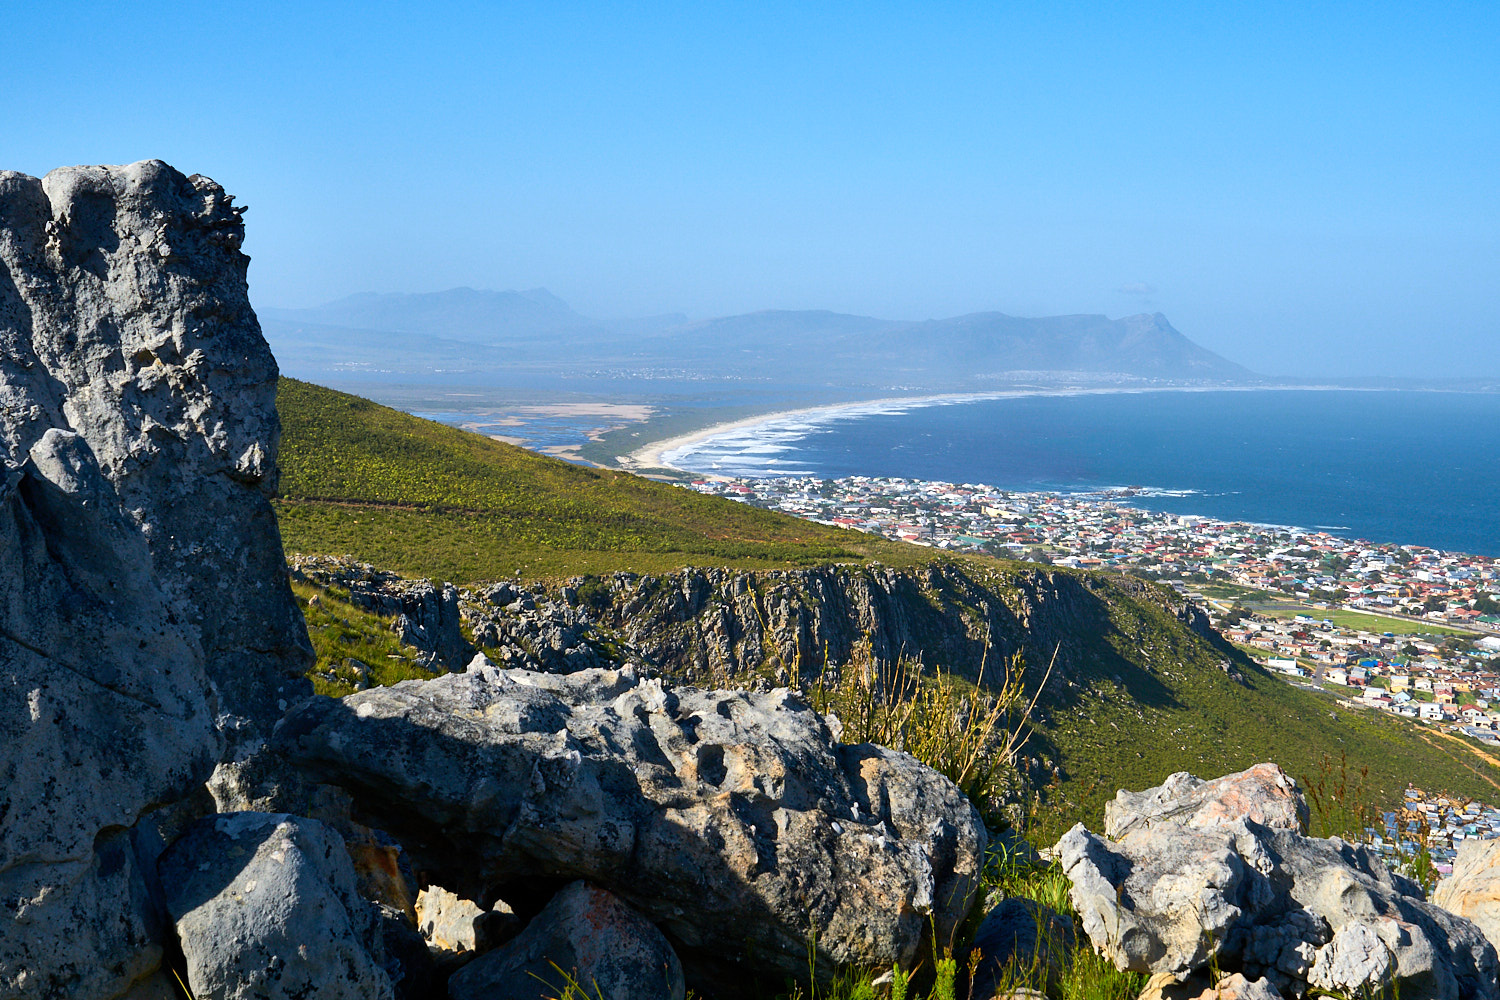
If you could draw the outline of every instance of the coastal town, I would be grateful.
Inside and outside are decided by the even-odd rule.
[[[1472,738],[1500,746],[1500,559],[1446,552],[1412,545],[1374,543],[1293,527],[1260,525],[1149,511],[1132,504],[1140,492],[1127,489],[1088,494],[1020,493],[985,486],[873,477],[694,480],[687,487],[830,524],[948,550],[981,552],[1073,568],[1112,569],[1163,581],[1196,598],[1210,610],[1227,638],[1295,682],[1316,685],[1349,703],[1433,723],[1455,725]]]

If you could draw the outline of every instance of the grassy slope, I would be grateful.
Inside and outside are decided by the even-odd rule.
[[[690,565],[778,567],[873,559],[895,566],[914,566],[936,558],[934,551],[836,529],[617,473],[582,468],[414,417],[341,393],[284,378],[278,403],[283,423],[281,527],[288,551],[350,555],[408,575],[467,582],[511,576],[558,577],[625,570],[655,573]],[[1055,798],[1071,803],[1062,814],[1097,824],[1102,803],[1117,787],[1146,788],[1178,769],[1211,776],[1271,758],[1299,777],[1315,775],[1323,755],[1346,752],[1351,764],[1370,766],[1372,791],[1387,801],[1412,779],[1425,787],[1499,799],[1496,768],[1476,751],[1405,722],[1339,709],[1326,697],[1293,687],[1240,661],[1250,686],[1235,685],[1217,666],[1225,654],[1188,632],[1163,609],[1108,583],[1109,621],[1079,627],[1080,656],[1091,664],[1064,703],[1047,706],[1032,751],[1061,762],[1068,781]],[[1014,564],[967,558],[997,595],[1013,585]],[[327,659],[359,653],[331,645]]]
[[[464,583],[515,576],[550,578],[623,570],[663,572],[689,565],[727,565],[756,568],[877,559],[890,565],[908,565],[933,558],[930,550],[894,543],[859,532],[827,527],[620,473],[577,466],[393,410],[354,396],[283,378],[277,399],[282,421],[280,521],[288,551],[352,555],[397,572]]]
[[[1071,703],[1046,712],[1037,736],[1055,748],[1070,779],[1059,795],[1064,804],[1055,817],[1045,817],[1051,834],[1079,815],[1092,825],[1102,821],[1102,805],[1119,788],[1144,789],[1183,769],[1205,778],[1236,770],[1272,759],[1304,783],[1318,778],[1324,757],[1347,757],[1351,770],[1368,767],[1367,791],[1371,802],[1393,805],[1408,782],[1491,801],[1500,800],[1500,771],[1476,743],[1443,739],[1442,734],[1419,724],[1367,710],[1340,708],[1336,696],[1304,690],[1241,659],[1237,664],[1245,685],[1232,681],[1217,665],[1227,654],[1183,629],[1167,611],[1146,601],[1111,600],[1109,615],[1112,628],[1083,640],[1097,646],[1095,663]],[[1140,671],[1121,661],[1148,665]]]

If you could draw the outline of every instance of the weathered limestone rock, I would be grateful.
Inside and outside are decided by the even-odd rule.
[[[1452,874],[1438,884],[1433,895],[1434,904],[1474,922],[1490,942],[1500,949],[1500,840],[1466,840],[1459,848]]]
[[[125,166],[60,168],[41,179],[0,172],[0,359],[0,457],[17,465],[50,428],[69,429],[84,438],[117,499],[149,543],[152,567],[177,616],[196,629],[222,708],[268,728],[278,715],[278,704],[306,691],[300,678],[311,661],[305,630],[286,583],[282,550],[270,505],[279,431],[274,405],[277,369],[248,301],[241,210],[211,179],[184,176],[158,160]]]
[[[1136,794],[1122,789],[1105,807],[1105,837],[1117,841],[1138,828],[1169,821],[1195,830],[1226,826],[1243,817],[1269,828],[1307,832],[1308,808],[1294,781],[1275,763],[1261,763],[1246,770],[1205,782],[1184,771],[1171,775],[1163,785]]]
[[[265,728],[306,687],[298,678],[310,660],[305,631],[288,589],[270,505],[278,431],[273,403],[277,372],[247,302],[240,211],[217,185],[152,161],[125,167],[68,167],[39,179],[0,171],[0,818],[0,997],[117,996],[158,966],[160,947],[148,883],[154,857],[138,858],[129,829],[143,812],[182,800],[201,784],[224,751],[224,736]]]
[[[185,796],[209,771],[220,750],[200,647],[154,580],[145,541],[124,515],[81,436],[53,428],[36,441],[23,468],[0,470],[0,818],[0,997],[114,996],[157,966],[162,951],[150,914],[148,885],[127,830],[153,804]]]
[[[348,855],[338,835],[316,821],[281,814],[231,813],[202,819],[169,849],[159,864],[168,910],[174,920],[187,964],[189,986],[197,1000],[273,1000],[311,997],[395,999],[392,981],[380,963],[380,918],[376,909],[358,896]]]
[[[844,963],[879,966],[912,961],[925,941],[946,940],[972,901],[986,840],[975,809],[950,782],[903,754],[868,745],[838,746],[823,719],[786,689],[765,695],[666,688],[626,670],[589,670],[567,675],[500,669],[481,663],[468,673],[304,703],[280,725],[272,745],[319,780],[340,783],[352,793],[358,815],[396,833],[431,879],[469,898],[512,897],[505,887],[557,877],[582,877],[607,888],[660,925],[685,957],[746,962],[776,977],[806,973],[808,938],[816,927],[820,975]]]
[[[1347,991],[1397,982],[1404,994],[1446,1000],[1498,997],[1496,952],[1475,925],[1423,900],[1419,886],[1390,872],[1367,848],[1303,836],[1293,828],[1271,828],[1245,816],[1230,820],[1236,807],[1254,811],[1263,798],[1244,795],[1244,774],[1219,783],[1226,796],[1217,802],[1204,793],[1209,784],[1175,779],[1178,796],[1154,792],[1155,823],[1129,822],[1119,842],[1099,838],[1078,825],[1054,848],[1072,883],[1071,897],[1093,944],[1120,968],[1184,978],[1213,962],[1252,980],[1265,978],[1283,994],[1301,996],[1311,985]],[[1282,808],[1284,822],[1301,812]]]
[[[582,988],[586,996],[603,1000],[684,1000],[685,986],[681,963],[660,931],[647,920],[606,891],[579,880],[562,889],[512,942],[469,963],[449,979],[449,996],[456,1000],[543,1000],[568,995],[568,976]]]

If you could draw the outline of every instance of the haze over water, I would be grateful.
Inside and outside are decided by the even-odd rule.
[[[1500,556],[1500,394],[1316,390],[1265,390],[1022,397],[914,407],[882,406],[776,421],[699,442],[670,456],[681,467],[727,475],[889,476],[986,484],[1003,490],[1089,492],[1114,487],[1142,487],[1128,502],[1145,509],[1326,530],[1342,536]]]

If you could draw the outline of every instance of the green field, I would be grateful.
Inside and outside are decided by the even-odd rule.
[[[1364,612],[1341,609],[1323,609],[1293,604],[1284,607],[1272,605],[1262,612],[1279,618],[1293,618],[1299,615],[1306,615],[1321,621],[1327,619],[1338,627],[1367,631],[1378,634],[1389,632],[1395,635],[1471,636],[1475,633],[1433,623],[1421,623]]]
[[[1195,587],[1197,591],[1227,607],[1232,601],[1256,613],[1289,619],[1302,614],[1320,620],[1328,619],[1338,627],[1381,633],[1389,632],[1395,635],[1470,636],[1475,633],[1452,627],[1426,622],[1418,622],[1354,610],[1315,607],[1268,592],[1231,584],[1216,583]]]

